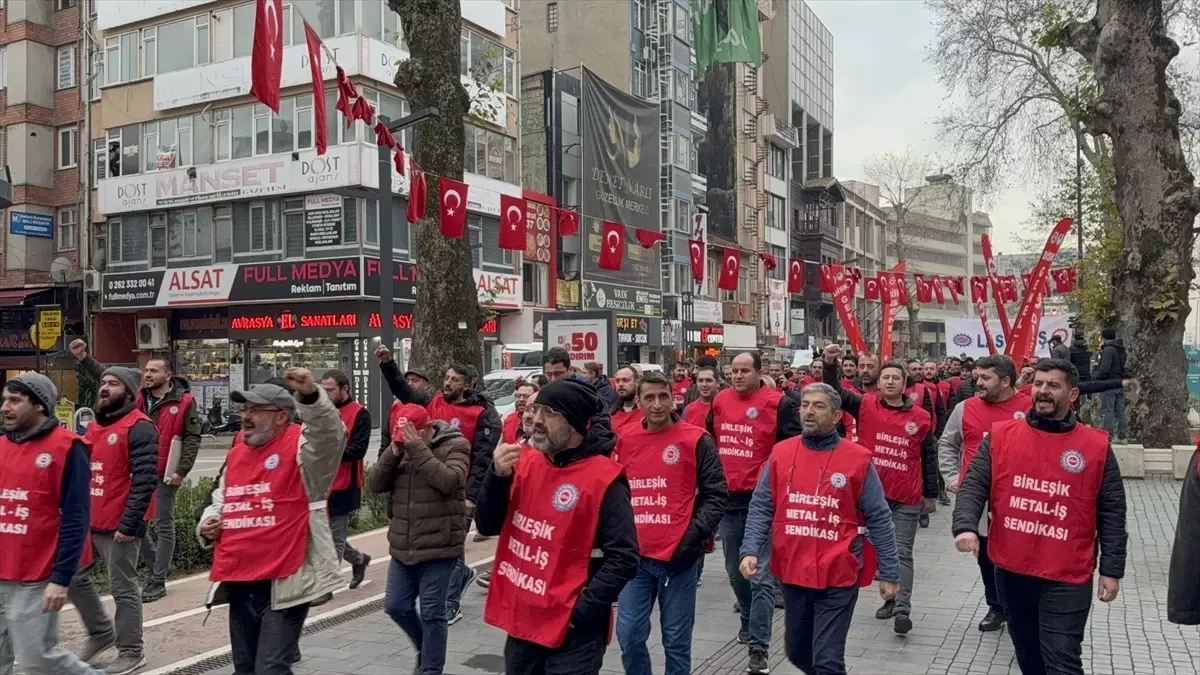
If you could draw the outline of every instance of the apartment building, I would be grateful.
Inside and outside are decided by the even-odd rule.
[[[0,173],[0,200],[4,225],[0,234],[0,383],[24,370],[38,367],[51,373],[63,394],[74,400],[77,390],[75,377],[65,377],[73,363],[40,355],[40,351],[63,349],[62,339],[37,345],[32,330],[38,305],[62,308],[64,334],[81,335],[84,317],[81,286],[82,270],[87,264],[86,247],[81,245],[81,225],[86,219],[84,140],[80,140],[86,113],[81,98],[86,72],[81,66],[80,40],[89,5],[79,0],[0,1],[0,162],[7,170]]]
[[[314,102],[302,21],[307,21],[377,112],[395,120],[411,111],[393,82],[397,62],[409,57],[397,16],[378,0],[293,0],[283,6],[284,58],[281,107],[278,116],[248,96],[255,4],[238,0],[160,0],[156,2],[101,2],[92,28],[90,114],[82,164],[94,186],[92,222],[98,308],[93,331],[97,359],[109,362],[138,362],[153,354],[169,354],[204,406],[236,389],[279,375],[288,366],[305,366],[317,373],[334,367],[353,373],[358,400],[378,401],[379,384],[371,353],[377,345],[379,274],[393,275],[397,337],[409,337],[418,275],[413,232],[405,219],[407,180],[392,174],[394,266],[380,263],[377,152],[374,134],[360,122],[348,128],[336,111],[335,64],[323,59],[329,150],[319,157],[314,148]],[[477,96],[489,97],[490,118],[468,122],[464,162],[474,272],[481,295],[499,314],[483,328],[488,365],[499,363],[499,333],[526,305],[520,254],[497,248],[500,195],[519,195],[517,16],[513,0],[474,0],[463,3],[462,56],[465,85],[483,76],[492,87],[467,87]],[[410,130],[400,140],[412,148]]]

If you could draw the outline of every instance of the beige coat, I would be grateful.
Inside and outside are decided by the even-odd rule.
[[[308,544],[304,562],[298,571],[290,576],[273,582],[272,610],[280,610],[304,604],[344,586],[346,581],[339,574],[340,561],[333,544],[326,507],[327,496],[344,450],[346,431],[336,408],[323,390],[318,386],[319,399],[312,405],[301,404],[297,395],[296,408],[303,426],[297,450],[301,473],[310,503]],[[200,534],[200,524],[212,517],[220,517],[224,503],[224,470],[213,493],[213,503],[205,509],[195,532],[202,547],[211,548],[214,544]],[[206,605],[213,605],[218,584],[214,584],[210,590]]]

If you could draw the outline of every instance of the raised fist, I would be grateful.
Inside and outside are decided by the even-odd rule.
[[[387,363],[392,360],[389,348],[385,345],[381,345],[376,349],[375,354],[376,358],[382,363]]]

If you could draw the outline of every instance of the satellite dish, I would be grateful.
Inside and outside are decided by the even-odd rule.
[[[50,269],[50,277],[57,283],[66,283],[72,269],[72,265],[68,258],[64,257],[58,257],[51,262]]]

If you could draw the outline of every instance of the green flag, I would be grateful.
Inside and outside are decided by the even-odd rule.
[[[693,17],[695,24],[695,46],[699,73],[703,74],[713,62],[742,62],[761,66],[761,37],[755,0],[693,0]]]

